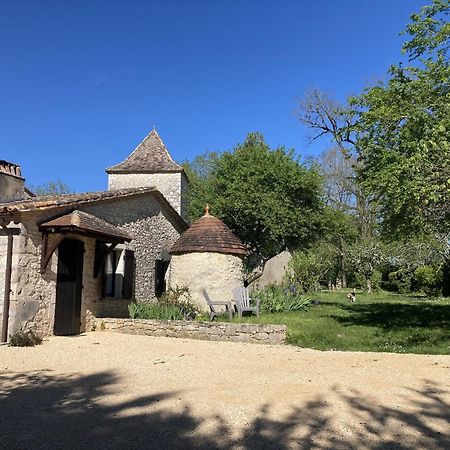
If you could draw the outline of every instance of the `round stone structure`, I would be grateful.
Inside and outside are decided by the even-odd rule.
[[[169,271],[169,285],[173,290],[177,287],[188,287],[192,299],[199,308],[205,312],[209,310],[203,291],[204,289],[212,300],[233,300],[232,289],[243,285],[243,264],[242,260],[246,253],[246,248],[242,243],[221,220],[209,214],[209,207],[207,207],[205,215],[191,225],[189,229],[182,234],[172,247],[170,252],[172,256]]]

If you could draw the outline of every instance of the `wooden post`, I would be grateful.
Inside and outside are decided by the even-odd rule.
[[[7,249],[6,260],[5,283],[4,289],[3,308],[2,328],[1,335],[1,343],[7,342],[8,334],[9,310],[10,304],[11,284],[12,264],[13,242],[13,234],[17,235],[20,234],[20,229],[16,228],[7,228],[6,225],[3,225],[3,229],[0,235],[7,236]]]

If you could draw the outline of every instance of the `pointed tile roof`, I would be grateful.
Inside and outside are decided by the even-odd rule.
[[[205,215],[191,225],[189,229],[182,234],[172,247],[170,251],[171,254],[179,254],[197,252],[211,252],[236,255],[242,257],[246,255],[247,251],[244,245],[221,220],[209,214],[209,207],[207,207]]]
[[[154,128],[128,157],[125,161],[106,169],[106,173],[149,173],[182,172],[183,168],[174,161],[170,155],[165,145]]]

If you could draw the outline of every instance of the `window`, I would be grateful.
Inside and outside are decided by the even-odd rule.
[[[107,253],[104,263],[103,280],[103,297],[110,298],[114,298],[131,299],[133,295],[134,281],[134,271],[135,263],[134,252],[126,249],[114,249]]]

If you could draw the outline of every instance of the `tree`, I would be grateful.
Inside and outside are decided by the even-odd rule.
[[[324,182],[324,190],[325,202],[336,210],[348,213],[352,213],[356,211],[356,198],[358,188],[356,184],[356,176],[354,168],[356,162],[354,158],[350,156],[345,156],[341,150],[337,147],[332,147],[313,160],[317,171],[322,175]]]
[[[399,64],[390,68],[388,81],[367,89],[359,96],[350,100],[357,117],[352,127],[358,137],[357,147],[364,150],[358,154],[362,163],[358,168],[360,179],[364,187],[375,196],[381,207],[384,228],[391,235],[404,236],[410,234],[428,233],[433,230],[448,231],[450,212],[450,68],[448,51],[450,39],[450,24],[446,19],[450,13],[450,4],[448,0],[435,0],[432,5],[423,7],[420,13],[412,15],[412,21],[407,27],[405,33],[411,37],[403,46],[403,52],[409,56],[409,66],[405,67]]]
[[[360,139],[360,131],[355,127],[356,113],[350,105],[343,105],[338,102],[329,94],[314,89],[307,92],[298,105],[297,114],[299,121],[310,131],[310,142],[327,137],[337,146],[327,151],[318,159],[319,169],[325,176],[327,190],[330,195],[328,201],[341,210],[346,210],[357,218],[358,226],[361,239],[369,239],[373,236],[376,213],[376,209],[372,198],[362,184],[357,181],[356,174],[361,163],[360,155],[363,154],[363,149],[359,147]]]
[[[333,268],[333,261],[334,257],[333,248],[323,243],[321,243],[308,250],[294,252],[289,263],[290,270],[289,274],[290,282],[299,286],[304,293],[316,290],[322,281],[326,278],[330,278],[328,275]]]
[[[210,182],[220,156],[218,152],[207,152],[206,154],[197,156],[192,162],[186,161],[182,164],[189,181],[189,185],[187,194],[188,198],[188,206],[187,210],[188,220],[191,222],[199,217],[199,216],[204,209],[206,199],[209,198],[209,193],[211,190]]]
[[[204,205],[208,202],[212,208],[212,213],[223,220],[240,239],[250,247],[252,255],[260,261],[264,261],[286,248],[304,248],[310,245],[320,232],[322,225],[321,177],[316,171],[301,164],[294,157],[294,153],[282,147],[271,149],[264,141],[263,136],[259,133],[250,133],[242,144],[238,144],[232,151],[211,155],[190,165],[189,169],[194,171],[194,185],[190,195],[191,210],[195,205],[197,217],[202,214]],[[209,169],[203,174],[198,168],[206,165]]]
[[[45,196],[49,195],[53,196],[72,193],[73,191],[68,185],[64,183],[59,179],[55,181],[51,181],[41,184],[43,185],[33,186],[29,188],[35,195],[40,196]]]
[[[398,291],[404,293],[420,289],[424,279],[429,279],[430,275],[440,274],[440,282],[439,286],[432,286],[435,292],[437,287],[442,291],[442,272],[447,256],[447,245],[434,236],[423,236],[419,239],[412,239],[390,242],[387,248],[389,256],[386,265],[387,276],[390,288]],[[426,275],[421,281],[417,274]],[[435,282],[437,277],[433,277]]]
[[[360,191],[356,179],[355,169],[356,161],[353,156],[347,155],[338,147],[332,147],[313,160],[317,170],[322,175],[324,182],[324,198],[328,208],[324,210],[327,221],[326,232],[323,241],[332,247],[336,260],[336,269],[335,274],[340,280],[343,288],[347,288],[347,248],[359,237],[368,237],[369,232],[362,232],[368,227],[362,225],[361,221],[364,216],[358,209],[360,204],[357,200]]]
[[[321,240],[322,245],[326,245],[330,247],[329,255],[334,255],[335,262],[334,281],[336,285],[340,284],[343,288],[347,288],[347,279],[351,268],[348,263],[348,249],[358,240],[359,236],[357,223],[354,216],[343,211],[329,207],[324,208],[324,221],[325,223],[323,236]],[[339,284],[337,279],[341,279]],[[330,276],[330,281],[333,279]]]
[[[349,261],[353,268],[354,272],[361,275],[364,279],[368,294],[372,293],[373,287],[373,277],[375,273],[387,259],[386,249],[382,242],[377,239],[371,239],[370,241],[366,240],[365,242],[358,242],[352,245],[349,249],[348,256],[349,254]]]

